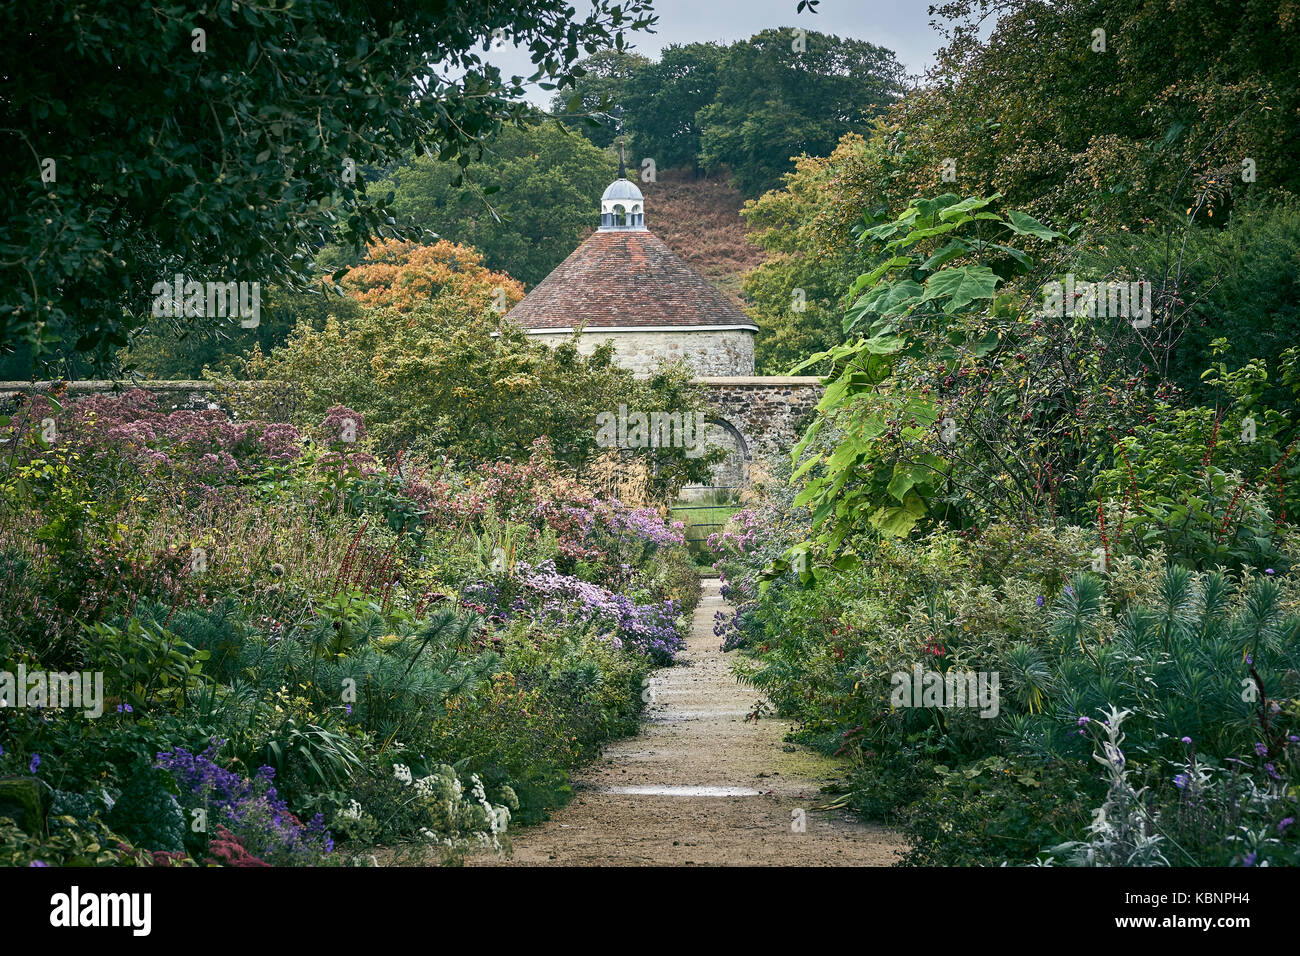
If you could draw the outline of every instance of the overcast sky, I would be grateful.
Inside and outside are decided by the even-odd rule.
[[[797,0],[654,0],[654,10],[660,18],[654,33],[628,34],[629,46],[635,51],[655,59],[664,46],[674,43],[744,40],[765,28],[797,27],[869,41],[892,50],[910,74],[919,74],[931,65],[942,38],[929,26],[928,0],[822,0],[816,13],[796,14]],[[530,76],[534,69],[525,50],[507,49],[491,53],[488,58],[507,75]],[[548,105],[551,93],[536,90],[528,99],[541,106]],[[588,7],[579,0],[573,3],[580,13]]]

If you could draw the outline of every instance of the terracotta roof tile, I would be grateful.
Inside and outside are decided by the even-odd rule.
[[[743,326],[754,329],[754,321],[689,266],[660,239],[645,230],[606,230],[595,232],[509,312],[509,318],[527,329],[568,329],[586,322],[587,329],[645,327]]]

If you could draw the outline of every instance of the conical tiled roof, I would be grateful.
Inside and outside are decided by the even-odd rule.
[[[758,331],[752,320],[717,289],[694,271],[660,239],[645,229],[635,230],[599,230],[588,237],[577,249],[507,314],[511,320],[528,330],[566,330],[585,324],[587,329],[704,328],[743,328]]]

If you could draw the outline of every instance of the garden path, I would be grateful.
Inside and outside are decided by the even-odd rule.
[[[774,718],[745,722],[745,715],[755,708],[756,692],[737,683],[713,633],[713,613],[725,607],[716,578],[707,580],[679,666],[658,670],[651,678],[652,697],[640,735],[613,744],[575,783],[575,799],[545,823],[512,833],[513,855],[501,861],[483,855],[470,860],[471,864],[557,865],[889,865],[901,850],[900,837],[884,828],[862,824],[842,812],[811,809],[830,800],[820,789],[843,772],[839,763],[782,741],[791,724]],[[805,828],[798,833],[796,811],[804,811]]]

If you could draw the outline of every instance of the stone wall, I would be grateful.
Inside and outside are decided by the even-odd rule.
[[[707,397],[714,410],[707,441],[710,445],[725,448],[727,459],[714,467],[710,485],[711,489],[738,489],[750,484],[755,464],[761,469],[767,459],[787,455],[802,435],[805,426],[822,395],[823,386],[817,377],[725,376],[696,379],[705,387]],[[701,486],[687,486],[681,497],[691,500],[712,497],[722,501],[728,498]]]
[[[729,458],[716,470],[713,485],[732,487],[745,484],[751,463],[773,456],[787,454],[799,438],[824,389],[817,377],[735,376],[706,376],[695,380],[705,387],[707,398],[714,411],[710,441],[728,448]],[[67,383],[65,400],[141,387],[155,395],[161,411],[227,408],[217,383],[198,381],[141,382],[138,386],[128,382],[85,381]],[[0,382],[0,414],[9,414],[16,408],[16,394],[48,390],[52,383]],[[271,420],[288,420],[292,403],[292,389],[284,389],[284,394],[274,402]],[[725,335],[730,333],[692,333]]]
[[[65,383],[41,382],[0,382],[0,414],[11,414],[18,405],[18,396],[35,392],[48,393],[56,384],[62,391],[59,401],[65,402],[96,395],[120,394],[134,388],[141,388],[156,397],[158,411],[167,412],[181,410],[230,410],[219,383],[204,381],[148,381],[137,383],[107,380],[85,380]],[[290,388],[279,389],[279,394],[272,394],[275,386],[270,386],[265,393],[269,396],[266,403],[272,410],[266,417],[275,421],[289,421],[294,399]]]
[[[685,359],[698,374],[708,376],[752,376],[754,369],[754,333],[741,329],[709,331],[684,329],[671,331],[586,331],[579,340],[579,351],[587,356],[607,340],[614,344],[617,363],[638,373],[651,373],[663,359]],[[572,333],[541,333],[535,331],[531,333],[551,345],[567,339]]]
[[[758,377],[704,377],[698,380],[706,389],[710,402],[717,410],[719,417],[734,427],[744,441],[744,451],[750,460],[788,453],[801,436],[806,422],[823,394],[822,382],[816,377],[801,377],[762,376]]]

